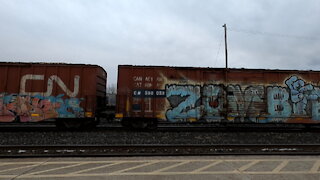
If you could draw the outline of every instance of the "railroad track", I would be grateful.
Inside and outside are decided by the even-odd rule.
[[[0,132],[19,132],[24,131],[35,132],[42,131],[40,132],[49,131],[81,131],[85,130],[90,131],[112,131],[116,130],[123,131],[149,131],[147,132],[156,131],[178,131],[176,132],[185,131],[219,131],[226,132],[230,131],[249,132],[284,132],[282,131],[291,132],[320,132],[320,126],[311,126],[307,128],[303,125],[299,124],[295,125],[289,124],[290,125],[284,124],[242,124],[226,124],[222,125],[216,124],[180,124],[160,123],[157,129],[147,130],[149,129],[133,129],[123,128],[120,123],[101,124],[94,128],[86,129],[60,129],[56,127],[54,123],[44,123],[40,124],[28,123],[24,124],[18,123],[0,123]]]
[[[285,144],[269,144],[265,145],[257,144],[241,144],[207,145],[161,145],[157,144],[153,145],[81,145],[75,146],[65,145],[43,146],[0,146],[0,157],[32,157],[75,156],[149,156],[172,155],[240,155],[238,154],[247,155],[264,155],[268,154],[277,155],[320,155],[320,144],[306,144],[302,145],[300,144],[296,145],[292,144],[291,145]]]

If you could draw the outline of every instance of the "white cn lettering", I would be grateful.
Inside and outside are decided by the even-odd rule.
[[[133,81],[142,81],[142,77],[140,76],[134,76],[133,79]]]
[[[20,84],[20,94],[33,95],[40,94],[44,96],[51,96],[53,88],[53,81],[55,81],[66,94],[70,97],[75,97],[78,95],[79,91],[79,84],[80,76],[76,75],[74,78],[74,89],[75,90],[71,91],[67,88],[65,84],[57,75],[53,75],[48,78],[47,85],[47,92],[27,92],[25,91],[26,87],[26,82],[29,80],[44,80],[44,75],[38,75],[29,74],[22,76]]]

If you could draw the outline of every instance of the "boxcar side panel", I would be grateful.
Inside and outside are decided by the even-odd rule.
[[[106,74],[104,70],[98,66],[88,65],[56,64],[19,63],[0,63],[1,82],[0,89],[0,122],[11,122],[15,121],[22,122],[35,122],[55,118],[79,118],[94,117],[97,109],[97,101],[98,97],[102,96],[106,91],[105,87],[97,87],[97,77],[101,77],[106,81]],[[102,85],[106,83],[100,82]],[[97,93],[98,89],[100,94]]]
[[[156,118],[162,121],[173,122],[213,122],[264,123],[320,123],[320,72],[308,71],[280,70],[242,69],[230,69],[192,68],[170,67],[142,66],[126,66],[119,66],[118,83],[117,111],[118,117],[133,117]]]

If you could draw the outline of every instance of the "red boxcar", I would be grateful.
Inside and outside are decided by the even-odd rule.
[[[116,117],[122,119],[124,125],[132,125],[140,127],[144,127],[149,124],[159,121],[170,122],[208,122],[257,123],[320,123],[320,71],[276,70],[250,69],[195,68],[181,67],[143,66],[120,65],[118,69],[118,88],[116,113]]]
[[[0,118],[0,122],[36,122],[51,119],[68,120],[79,121],[79,119],[93,120],[98,116],[100,108],[105,107],[106,87],[106,73],[103,68],[95,65],[47,63],[0,63]]]

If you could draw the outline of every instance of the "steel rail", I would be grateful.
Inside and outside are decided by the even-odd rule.
[[[33,146],[29,145],[15,146],[4,145],[6,146],[0,146],[0,157],[36,157],[73,156],[145,156],[177,155],[255,155],[320,155],[320,144],[221,144],[217,145],[205,144],[204,145],[200,144],[185,145],[177,144],[167,144],[163,145],[159,144],[144,144],[138,145],[133,145],[63,145]]]

